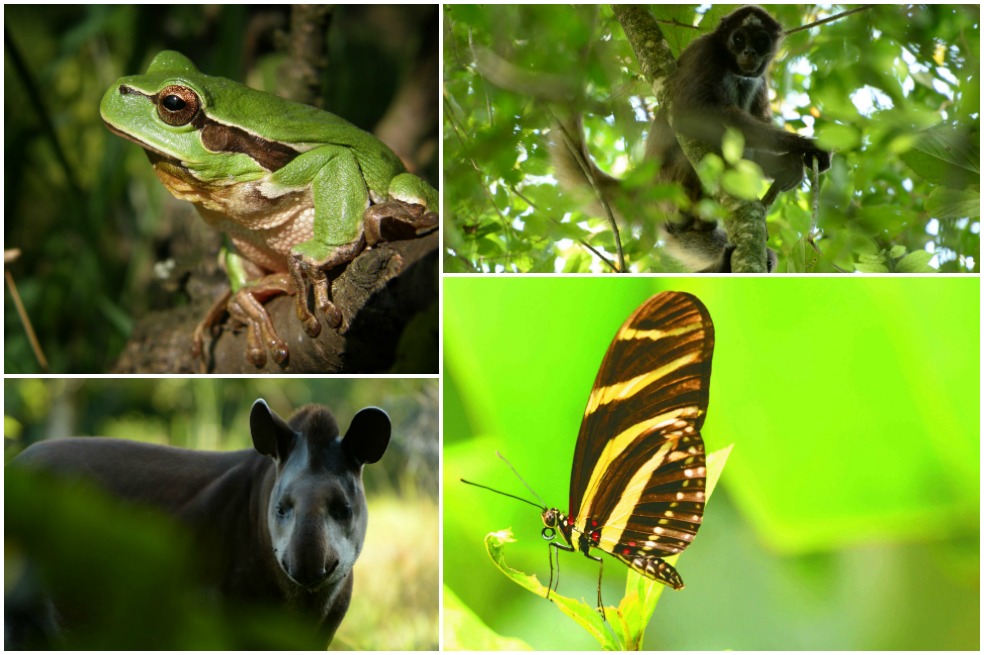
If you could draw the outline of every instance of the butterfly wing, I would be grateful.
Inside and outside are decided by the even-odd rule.
[[[680,292],[663,292],[649,299],[626,320],[610,345],[593,386],[577,440],[571,478],[569,517],[590,545],[609,552],[643,574],[678,588],[684,586],[675,571],[659,557],[681,552],[690,544],[700,525],[704,507],[705,455],[700,433],[707,407],[714,334],[709,312],[695,296]]]

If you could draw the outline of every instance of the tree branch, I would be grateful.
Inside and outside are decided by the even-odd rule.
[[[635,5],[612,5],[614,14],[623,28],[646,78],[651,85],[661,108],[669,108],[671,102],[668,96],[666,80],[676,71],[676,61],[664,36],[655,18],[647,8]],[[746,273],[767,272],[765,208],[762,202],[741,200],[722,191],[718,191],[712,195],[729,212],[730,218],[724,221],[729,240],[735,247],[732,257],[732,271]],[[714,149],[701,142],[684,137],[674,128],[679,143],[686,157],[698,171],[697,164]],[[672,128],[672,111],[667,111]]]
[[[280,296],[264,304],[280,337],[290,345],[290,359],[283,368],[269,358],[265,366],[257,369],[245,360],[246,330],[228,318],[222,325],[220,334],[205,343],[211,365],[208,372],[225,374],[292,373],[367,373],[399,370],[418,373],[437,372],[438,233],[415,239],[382,243],[360,254],[332,280],[332,300],[343,310],[343,324],[339,330],[327,328],[322,321],[322,332],[315,340],[308,337],[296,317],[294,297]],[[131,338],[112,372],[117,373],[200,373],[200,362],[192,356],[192,333],[220,291],[228,288],[223,276],[211,279],[194,270],[184,287],[193,302],[149,314],[136,323]]]

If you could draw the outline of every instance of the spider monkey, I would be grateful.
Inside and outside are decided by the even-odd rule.
[[[784,192],[802,183],[805,168],[816,158],[820,172],[830,168],[830,153],[820,149],[809,139],[783,130],[773,124],[768,98],[768,69],[782,36],[782,26],[760,6],[745,6],[724,17],[715,30],[694,40],[680,55],[677,70],[668,81],[669,109],[662,107],[652,123],[646,145],[646,157],[661,161],[658,182],[678,182],[694,204],[706,195],[695,170],[680,148],[675,131],[709,145],[718,151],[727,126],[742,131],[745,141],[744,158],[757,162]],[[662,229],[667,251],[690,270],[697,272],[731,272],[731,254],[734,248],[722,226],[682,211],[663,222]],[[586,153],[579,119],[562,127],[574,137],[606,198],[612,198],[619,189],[619,180],[601,172]],[[553,147],[552,152],[558,178],[567,185],[578,179],[585,184],[584,174],[568,147]],[[775,267],[776,255],[769,249],[769,270]]]

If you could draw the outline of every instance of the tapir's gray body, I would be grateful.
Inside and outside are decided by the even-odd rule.
[[[249,603],[281,604],[308,617],[326,646],[348,609],[353,583],[351,568],[361,549],[366,530],[367,514],[361,476],[362,464],[379,460],[389,440],[389,421],[382,409],[366,408],[357,414],[343,439],[330,412],[322,406],[305,406],[285,423],[260,400],[252,408],[251,429],[255,450],[204,452],[115,439],[85,438],[58,439],[34,444],[13,460],[12,465],[37,467],[63,475],[88,478],[128,502],[159,508],[189,527],[204,557],[205,584],[215,589],[222,598]]]

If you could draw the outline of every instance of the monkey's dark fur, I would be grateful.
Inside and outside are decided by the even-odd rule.
[[[664,106],[653,121],[646,146],[646,156],[661,161],[658,182],[679,182],[693,204],[705,197],[699,178],[678,144],[676,132],[704,143],[718,151],[727,126],[742,131],[745,141],[744,158],[754,161],[785,191],[794,188],[802,182],[805,168],[816,158],[821,172],[830,167],[830,154],[816,147],[810,139],[785,131],[773,125],[768,98],[768,69],[782,36],[782,26],[764,10],[754,6],[745,6],[724,17],[715,30],[694,40],[679,57],[677,72],[668,80],[669,110]],[[667,251],[690,270],[705,272],[731,272],[731,245],[724,230],[715,222],[705,221],[686,212],[680,212],[664,221],[663,233]],[[568,148],[554,143],[554,164],[559,179],[569,184],[576,176],[584,184],[584,175]],[[603,173],[585,156],[607,198],[618,192],[619,181]],[[577,139],[583,139],[579,120],[565,127]],[[769,271],[775,265],[775,253],[769,250]],[[581,144],[576,144],[586,156],[588,151]]]

